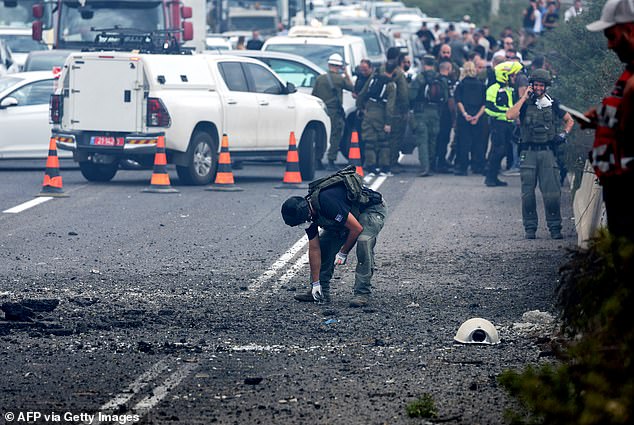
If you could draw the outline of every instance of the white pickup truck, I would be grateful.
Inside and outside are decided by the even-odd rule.
[[[151,166],[158,136],[164,132],[168,163],[174,163],[181,183],[203,185],[213,181],[216,172],[222,134],[227,134],[232,158],[239,160],[285,160],[288,149],[290,133],[294,132],[298,145],[300,171],[304,180],[313,180],[316,160],[315,152],[322,152],[330,134],[330,124],[323,102],[315,97],[297,92],[292,84],[283,82],[275,73],[259,61],[245,57],[196,55],[138,54],[126,52],[83,52],[72,54],[66,61],[50,105],[53,132],[58,148],[72,151],[84,177],[90,181],[109,181],[114,177],[122,160],[130,159],[146,166]]]

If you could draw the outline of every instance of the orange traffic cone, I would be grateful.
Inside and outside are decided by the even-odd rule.
[[[167,172],[167,167],[165,145],[164,135],[159,135],[157,142],[154,163],[153,173],[151,177],[151,186],[143,190],[143,192],[150,193],[178,193],[179,191],[171,187],[169,176]]]
[[[221,145],[221,149],[218,161],[218,167],[214,184],[206,189],[210,191],[241,191],[244,190],[234,184],[234,178],[231,167],[231,161],[228,143],[228,135],[223,134]]]
[[[37,196],[67,197],[68,195],[64,193],[63,189],[62,178],[59,169],[59,159],[57,155],[56,140],[55,138],[51,137],[49,141],[49,149],[47,158],[44,178],[41,191]]]
[[[305,189],[309,187],[302,184],[302,179],[299,167],[299,160],[294,131],[291,131],[289,139],[289,145],[286,162],[286,170],[283,179],[283,183],[275,187],[277,189]]]
[[[354,165],[356,168],[356,173],[363,177],[364,173],[361,161],[360,149],[359,144],[357,131],[353,131],[351,136],[351,140],[348,157],[350,165]]]

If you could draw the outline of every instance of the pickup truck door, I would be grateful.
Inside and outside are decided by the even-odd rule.
[[[246,76],[240,62],[234,61],[227,61],[218,63],[219,71],[228,90],[219,90],[224,108],[224,133],[227,134],[229,142],[229,149],[245,147],[251,148],[257,144],[257,123],[259,120],[259,107],[256,97],[249,90]]]
[[[266,67],[253,63],[245,63],[251,89],[255,94],[259,109],[259,117],[257,126],[258,142],[258,148],[265,150],[287,148],[291,131],[295,131],[296,113],[295,96],[288,94],[286,89],[280,80]],[[295,134],[298,144],[301,134]]]

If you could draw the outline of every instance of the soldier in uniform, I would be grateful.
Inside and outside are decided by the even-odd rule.
[[[415,132],[417,142],[420,166],[420,177],[430,176],[431,162],[435,155],[436,138],[439,130],[440,105],[448,99],[448,88],[445,81],[441,79],[439,75],[435,70],[435,60],[433,56],[425,55],[422,61],[422,72],[419,72],[409,85],[409,94],[410,104],[414,112],[413,128]],[[435,87],[432,91],[432,85]]]
[[[364,117],[362,123],[362,138],[364,142],[364,154],[365,166],[368,176],[374,175],[374,173],[379,172],[386,175],[390,173],[391,161],[391,155],[390,136],[394,119],[396,106],[397,90],[396,84],[393,80],[398,68],[396,61],[388,61],[382,71],[373,75],[363,88],[357,99],[357,108],[364,111]]]
[[[328,72],[317,77],[312,93],[312,95],[322,99],[326,105],[331,124],[330,144],[327,155],[328,164],[327,169],[332,171],[336,170],[335,161],[336,160],[345,125],[345,116],[342,103],[343,90],[353,91],[353,84],[345,66],[343,59],[339,54],[335,53],[330,56],[328,60]],[[318,161],[320,161],[324,152],[317,152]]]
[[[401,142],[404,135],[409,109],[409,102],[407,72],[411,65],[411,61],[407,55],[401,53],[397,59],[398,65],[393,75],[393,79],[396,85],[396,99],[395,108],[392,114],[392,128],[389,136],[390,152],[390,168],[393,173],[399,173],[398,160]]]
[[[547,225],[553,239],[562,239],[561,229],[562,223],[560,208],[561,187],[555,149],[565,142],[567,134],[571,131],[574,122],[570,114],[560,109],[558,101],[550,97],[546,92],[546,88],[550,83],[550,73],[544,69],[535,69],[530,76],[528,87],[520,99],[506,113],[506,119],[513,120],[520,117],[521,142],[519,147],[522,200],[522,216],[526,239],[535,239],[538,220],[536,205],[535,189],[538,182],[542,193]],[[563,132],[557,132],[557,124],[562,118],[564,122]]]

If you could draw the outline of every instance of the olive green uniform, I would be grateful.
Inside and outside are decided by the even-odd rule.
[[[391,153],[389,135],[384,130],[384,126],[388,125],[392,126],[396,107],[396,83],[392,81],[385,82],[385,88],[383,94],[380,98],[372,98],[369,92],[370,86],[374,78],[381,78],[381,74],[377,74],[370,78],[357,97],[357,107],[365,111],[363,120],[361,125],[362,137],[364,144],[365,167],[373,172],[376,168],[387,169],[391,166]]]
[[[390,154],[390,165],[393,166],[397,163],[402,139],[404,135],[407,122],[407,118],[409,110],[409,90],[407,78],[404,71],[400,68],[397,68],[393,77],[396,87],[395,109],[394,114],[391,118],[392,126],[389,136]]]
[[[520,115],[520,126],[522,141],[519,147],[520,155],[520,171],[522,198],[522,217],[525,230],[527,234],[534,234],[538,226],[538,217],[536,209],[536,202],[535,189],[538,183],[542,193],[547,226],[552,236],[561,233],[562,223],[560,208],[561,188],[558,167],[553,145],[557,130],[556,121],[564,115],[556,102],[546,107],[538,107],[532,99],[523,105]]]
[[[317,97],[325,102],[327,109],[327,113],[331,122],[331,127],[330,144],[327,155],[328,162],[332,162],[336,160],[345,125],[345,115],[342,104],[343,90],[353,91],[353,85],[341,75],[329,70],[328,72],[317,77],[312,93],[312,95]],[[320,153],[318,151],[318,158],[321,159]]]
[[[421,174],[428,174],[431,169],[431,159],[435,158],[436,146],[436,141],[439,130],[440,108],[441,104],[430,103],[425,100],[424,93],[427,79],[434,75],[439,75],[434,71],[429,70],[418,73],[409,85],[409,96],[410,104],[414,112],[414,119],[411,125],[416,136]],[[448,94],[448,88],[444,87],[446,100]]]

